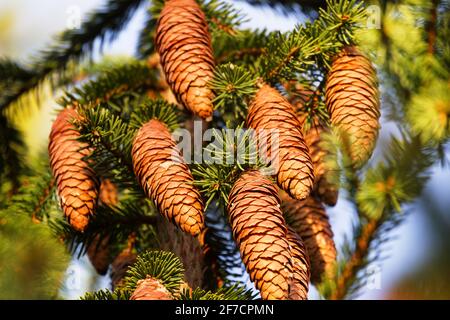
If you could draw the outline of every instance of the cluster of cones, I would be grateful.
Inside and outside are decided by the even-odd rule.
[[[267,150],[270,158],[277,157],[274,179],[254,169],[242,172],[229,194],[228,213],[234,237],[249,275],[264,299],[307,299],[309,282],[318,283],[327,275],[332,274],[336,256],[333,235],[324,204],[335,205],[337,200],[337,187],[327,179],[330,173],[325,160],[328,151],[321,147],[321,135],[329,129],[316,122],[305,131],[305,118],[300,105],[293,106],[277,89],[262,83],[250,104],[246,124],[248,128],[265,131],[278,130],[278,150]],[[195,0],[167,0],[161,13],[157,27],[156,44],[164,74],[169,86],[180,104],[203,119],[210,120],[213,112],[213,93],[207,84],[213,76],[214,60],[206,17]],[[159,119],[152,119],[140,128],[133,142],[132,155],[135,174],[146,195],[154,201],[160,213],[183,231],[201,240],[205,230],[203,200],[194,185],[192,173],[182,157],[167,125]],[[350,157],[355,168],[362,166],[372,154],[378,131],[379,101],[375,72],[369,60],[354,47],[346,47],[334,60],[327,77],[326,102],[332,125],[338,128],[350,143]],[[100,183],[85,157],[92,151],[77,139],[80,135],[72,122],[79,118],[75,109],[65,109],[58,116],[52,127],[49,149],[51,164],[56,181],[63,211],[73,228],[79,231],[85,230],[98,202],[114,205],[118,199],[106,196],[109,182]],[[149,280],[145,282],[136,297],[165,296],[161,287]],[[148,294],[148,290],[156,291],[154,295]]]

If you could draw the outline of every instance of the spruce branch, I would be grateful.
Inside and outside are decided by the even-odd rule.
[[[132,189],[141,194],[141,190],[134,177],[134,173],[131,155],[132,142],[135,134],[135,129],[132,128],[118,116],[114,115],[107,109],[102,108],[98,109],[88,109],[84,110],[80,110],[81,120],[75,123],[81,135],[79,140],[88,143],[92,148],[92,152],[89,159],[92,161],[92,166],[98,175],[104,178],[108,178],[123,187]]]
[[[173,294],[177,293],[180,287],[184,274],[184,268],[182,262],[176,255],[171,252],[157,251],[148,251],[138,256],[137,260],[133,266],[128,269],[126,278],[125,279],[125,287],[129,290],[134,290],[136,287],[139,280],[145,279],[149,276],[158,280],[162,283],[167,290]]]
[[[85,232],[80,232],[76,231],[62,218],[49,220],[49,225],[56,236],[64,242],[72,253],[78,252],[79,256],[83,255],[91,244],[100,242],[107,237],[109,244],[117,244],[126,243],[130,236],[136,233],[144,226],[148,225],[152,226],[156,224],[155,216],[156,212],[153,208],[147,205],[143,205],[141,200],[139,199],[130,199],[123,201],[116,207],[105,206],[103,205],[98,207],[96,213],[92,218]],[[152,243],[157,243],[154,238]]]
[[[17,100],[24,94],[37,87],[46,79],[54,81],[62,77],[70,62],[77,62],[94,50],[94,41],[98,40],[102,43],[105,41],[113,41],[117,35],[126,25],[133,14],[144,0],[109,0],[105,6],[89,14],[87,19],[82,23],[80,28],[67,30],[57,37],[54,44],[49,49],[43,50],[38,58],[33,61],[28,69],[33,71],[32,77],[27,77],[27,79],[19,82],[15,88],[9,92],[0,94],[0,110],[4,109]]]
[[[60,104],[67,106],[77,106],[81,105],[93,107],[103,103],[113,102],[111,100],[119,98],[127,94],[142,94],[149,90],[154,90],[158,91],[162,88],[158,87],[156,70],[149,68],[145,62],[133,60],[125,64],[120,64],[110,70],[105,70],[100,73],[98,77],[86,83],[80,87],[74,88],[71,92],[67,92],[65,96],[61,99]],[[122,107],[117,111],[122,111]]]
[[[107,289],[94,292],[89,292],[84,295],[85,296],[80,297],[80,300],[130,300],[131,294],[131,292],[127,290],[120,288],[118,288],[113,291],[107,290]]]
[[[23,159],[24,149],[24,142],[20,132],[14,127],[6,116],[0,114],[0,141],[3,141],[0,145],[0,186],[4,187],[7,182],[11,185],[7,193],[9,198],[17,192],[20,186],[20,175],[24,172],[25,166]]]

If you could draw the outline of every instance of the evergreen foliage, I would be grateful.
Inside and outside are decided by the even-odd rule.
[[[216,0],[199,0],[209,25],[216,64],[214,76],[208,84],[215,94],[211,138],[199,148],[204,162],[188,164],[205,204],[206,240],[197,239],[215,263],[207,273],[214,273],[218,281],[208,288],[185,288],[186,273],[191,271],[175,253],[159,251],[158,213],[137,182],[132,159],[132,145],[138,129],[151,119],[159,119],[176,135],[178,129],[188,129],[192,116],[171,101],[162,70],[151,62],[155,54],[154,41],[156,26],[164,1],[108,0],[104,7],[91,13],[78,29],[63,31],[52,45],[24,65],[5,57],[0,62],[0,298],[57,298],[63,270],[67,265],[67,253],[83,255],[94,242],[107,239],[113,259],[125,248],[139,254],[118,288],[84,294],[83,300],[129,300],[138,282],[149,276],[161,282],[176,299],[199,300],[216,300],[255,299],[255,294],[240,283],[247,277],[238,249],[233,241],[226,208],[231,188],[242,172],[253,168],[265,169],[268,165],[257,153],[254,132],[245,128],[248,106],[261,84],[267,83],[276,88],[307,118],[304,125],[308,129],[317,120],[327,127],[330,123],[325,101],[325,81],[333,59],[347,45],[357,45],[375,62],[381,83],[383,121],[390,121],[401,132],[379,142],[378,147],[385,149],[357,171],[351,164],[348,141],[334,128],[321,137],[323,145],[329,152],[329,180],[340,186],[355,211],[354,229],[343,246],[334,272],[317,287],[322,298],[341,299],[357,296],[365,282],[364,269],[381,258],[382,246],[390,240],[390,232],[402,222],[415,199],[419,197],[431,174],[430,169],[444,159],[450,133],[449,65],[449,3],[445,0],[432,2],[420,0],[378,1],[381,12],[380,29],[367,29],[367,2],[352,0],[300,1],[246,1],[253,5],[271,6],[285,13],[293,10],[311,18],[287,32],[257,30],[241,27],[247,18],[229,3]],[[72,123],[91,153],[87,160],[99,179],[109,179],[117,188],[119,203],[115,205],[100,203],[86,230],[81,232],[74,231],[61,214],[47,158],[43,156],[37,163],[25,161],[26,149],[11,115],[27,94],[36,93],[46,80],[55,88],[64,87],[62,96],[56,98],[62,107],[75,107],[80,117]],[[121,58],[113,63],[106,59],[103,64],[83,66],[85,58],[91,56],[96,42],[113,41],[142,4],[146,5],[146,19],[139,35],[135,58]],[[296,103],[303,95],[292,83],[307,91],[309,99],[301,105]],[[230,135],[231,128],[240,134]],[[74,78],[82,73],[82,80]]]

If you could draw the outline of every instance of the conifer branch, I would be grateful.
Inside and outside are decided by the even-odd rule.
[[[4,109],[14,102],[18,100],[22,95],[39,86],[45,79],[54,77],[53,80],[60,78],[71,61],[77,62],[84,56],[93,50],[95,41],[100,40],[102,44],[104,40],[110,41],[114,40],[119,31],[123,29],[130,18],[144,0],[109,0],[105,6],[91,13],[86,21],[84,21],[79,29],[67,30],[57,37],[55,43],[48,49],[41,52],[40,57],[31,63],[28,70],[32,70],[31,76],[18,82],[14,90],[4,93],[0,97],[0,110]]]

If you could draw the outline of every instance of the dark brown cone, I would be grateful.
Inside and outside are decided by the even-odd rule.
[[[164,286],[160,281],[151,277],[147,277],[146,279],[140,280],[137,282],[137,286],[135,290],[129,300],[174,300],[171,294]]]
[[[105,275],[108,269],[111,260],[109,248],[109,237],[103,237],[100,242],[100,237],[98,234],[94,239],[90,245],[87,250],[87,254],[93,266],[97,272],[101,275]]]
[[[356,47],[352,46],[343,49],[333,62],[331,69],[328,74],[326,86],[326,103],[332,124],[338,128],[345,134],[345,138],[349,140],[347,143],[351,159],[354,167],[358,168],[365,164],[370,157],[375,146],[379,128],[380,106],[378,86],[376,72],[369,59],[362,54]]]
[[[161,214],[172,222],[182,230],[196,237],[204,228],[204,221],[203,214],[204,208],[202,199],[199,193],[193,184],[193,177],[189,168],[182,157],[166,125],[157,120],[149,120],[138,132],[133,143],[132,153],[134,169],[136,175],[147,196],[155,202]]]
[[[247,127],[255,129],[258,138],[259,148],[263,144],[265,139],[269,141],[268,157],[275,165],[277,180],[279,186],[293,197],[297,199],[304,199],[309,195],[313,187],[314,179],[313,164],[301,130],[302,126],[298,119],[292,106],[276,89],[272,88],[268,85],[263,85],[258,91],[251,104],[248,111],[247,122]],[[270,146],[270,136],[272,132],[278,132],[278,150],[273,150]]]
[[[114,289],[121,286],[123,278],[124,278],[129,267],[135,263],[137,256],[130,248],[126,248],[116,257],[112,263],[111,270],[111,275],[112,289]]]
[[[306,300],[307,298],[309,285],[310,273],[310,264],[308,254],[304,244],[302,240],[298,234],[290,227],[288,227],[287,239],[291,248],[291,251],[293,259],[293,267],[294,271],[293,275],[293,284],[291,285],[289,297],[290,300]]]
[[[288,239],[288,231],[280,207],[280,202],[277,189],[270,179],[264,176],[258,170],[251,170],[243,173],[235,183],[230,193],[228,205],[229,216],[234,238],[239,248],[243,262],[246,267],[252,281],[260,292],[263,299],[273,299],[306,298],[298,287],[298,280],[305,276],[304,272],[293,266],[298,256],[295,250],[291,251],[291,245]],[[293,288],[295,293],[290,294]]]
[[[311,265],[311,281],[314,283],[320,283],[322,276],[332,272],[336,261],[336,250],[333,238],[333,233],[325,209],[321,203],[312,196],[302,201],[292,199],[285,194],[282,197],[282,208],[287,220],[292,228],[302,239],[306,247]]]
[[[156,32],[156,44],[161,60],[161,64],[164,70],[168,84],[174,93],[178,101],[184,105],[187,109],[204,119],[211,119],[213,110],[212,100],[213,93],[207,84],[212,77],[215,64],[211,46],[211,40],[205,15],[195,0],[167,0],[158,21]]]
[[[87,145],[76,140],[80,136],[71,123],[72,120],[78,118],[76,111],[72,109],[67,108],[60,112],[53,124],[49,139],[49,147],[50,165],[57,184],[57,189],[62,209],[69,222],[76,231],[84,231],[88,224],[90,216],[94,214],[97,203],[98,193],[98,182],[94,172],[83,158],[89,155],[90,151],[87,147]]]

